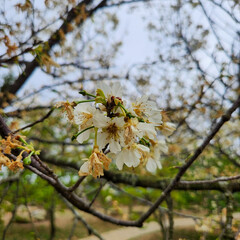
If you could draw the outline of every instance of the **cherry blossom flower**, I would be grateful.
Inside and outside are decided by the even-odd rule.
[[[109,100],[110,100],[112,96],[120,98],[122,98],[122,88],[121,84],[117,82],[112,85],[112,87],[111,87],[105,83],[104,82],[100,82],[97,87],[97,88],[102,90],[104,94],[108,101]]]
[[[109,148],[112,153],[116,153],[120,151],[121,151],[121,145],[123,145],[124,141],[123,135],[124,135],[123,127],[125,123],[123,117],[119,117],[111,118],[107,117],[102,114],[96,114],[94,117],[94,126],[100,129],[98,133],[98,144],[100,148],[101,149],[102,149],[108,144],[109,144]]]
[[[149,101],[147,96],[145,95],[140,98],[134,103],[132,103],[132,111],[139,117],[145,120],[156,124],[160,124],[162,123],[162,119],[161,110],[158,110],[157,107],[156,103],[152,101]]]
[[[81,176],[84,176],[91,175],[95,178],[105,175],[103,173],[103,166],[107,171],[109,167],[110,162],[111,164],[111,159],[106,156],[105,154],[100,151],[99,152],[99,148],[95,146],[92,154],[90,155],[89,159],[83,159],[88,161],[81,166],[81,167],[78,173],[80,177]]]
[[[112,154],[116,156],[116,165],[121,171],[125,163],[126,167],[136,167],[141,164],[146,165],[146,169],[151,172],[155,172],[157,168],[162,168],[160,160],[161,153],[167,153],[168,149],[165,140],[157,140],[158,137],[156,129],[159,129],[164,136],[170,136],[175,129],[175,125],[169,122],[166,114],[163,110],[159,110],[155,102],[149,101],[147,95],[137,99],[129,109],[126,103],[122,98],[122,89],[120,83],[116,83],[110,86],[101,81],[95,95],[88,93],[85,91],[79,91],[84,96],[88,96],[94,99],[73,102],[76,106],[73,111],[74,121],[79,126],[79,132],[71,138],[76,139],[81,143],[89,138],[90,134],[94,130],[95,135],[93,152],[89,158],[81,167],[79,173],[80,176],[93,175],[95,178],[103,175],[103,168],[107,169],[111,161],[102,151],[109,150]],[[95,102],[95,107],[91,106],[88,102]],[[64,108],[70,104],[63,104]]]
[[[55,107],[58,108],[62,108],[62,112],[65,112],[67,117],[68,118],[70,122],[72,122],[74,118],[73,109],[73,104],[68,102],[68,101],[66,102],[59,102],[55,104]]]
[[[94,114],[97,110],[88,103],[80,103],[82,104],[78,104],[74,109],[74,119],[75,123],[79,126],[79,131],[81,131],[92,126],[93,126],[93,118]],[[90,135],[93,131],[93,129],[90,129],[78,135],[77,140],[80,143],[82,143],[88,139]]]
[[[147,160],[146,167],[147,171],[154,173],[155,173],[157,168],[162,169],[162,165],[160,161],[162,152],[167,153],[168,149],[165,141],[163,140],[162,140],[155,142],[156,141],[151,141],[151,143],[150,152],[145,156]]]
[[[134,145],[124,147],[121,152],[117,155],[116,162],[116,164],[119,170],[122,170],[124,164],[128,166],[129,167],[136,167],[140,164],[140,160],[143,155],[144,154],[149,152],[149,148],[143,145],[139,144],[132,144]]]
[[[148,138],[153,139],[155,138],[157,133],[153,124],[139,122],[137,118],[129,118],[125,125],[124,137],[124,141],[126,145],[127,145],[134,142],[136,139],[136,137],[142,138],[143,136],[147,136]]]
[[[164,136],[170,136],[176,129],[176,127],[174,123],[168,122],[163,122],[163,124],[159,126],[158,127],[160,131],[161,131]]]

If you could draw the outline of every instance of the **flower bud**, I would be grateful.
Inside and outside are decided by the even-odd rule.
[[[31,156],[30,155],[28,156],[27,157],[23,159],[23,163],[26,165],[32,164],[31,163]]]

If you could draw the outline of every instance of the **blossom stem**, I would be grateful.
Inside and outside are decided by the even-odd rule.
[[[73,141],[74,140],[81,134],[86,131],[90,129],[94,128],[94,126],[90,126],[92,127],[89,127],[81,131],[74,135],[73,136],[71,140]]]
[[[74,101],[75,104],[77,104],[89,102],[94,102],[96,100],[92,99],[94,100],[86,100],[78,101]]]
[[[121,103],[118,103],[118,104],[125,113],[126,115],[129,114],[129,113]]]
[[[141,118],[133,115],[129,112],[127,110],[121,103],[118,103],[118,106],[120,106],[120,108],[124,111],[125,115],[126,116],[130,118],[136,118],[140,121],[138,122],[143,122],[145,121]]]
[[[139,142],[144,145],[150,147],[150,142],[145,138],[143,136]]]
[[[78,92],[84,96],[88,96],[96,98],[96,96],[86,92],[85,90],[81,90],[83,91]]]
[[[19,137],[19,140],[26,145],[28,145],[28,143],[21,137]]]

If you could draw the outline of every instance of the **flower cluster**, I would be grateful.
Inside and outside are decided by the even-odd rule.
[[[31,156],[34,154],[39,154],[40,152],[39,150],[35,151],[32,144],[29,144],[25,141],[23,136],[19,136],[19,135],[15,136],[9,135],[6,139],[2,139],[0,142],[0,171],[2,166],[6,166],[9,170],[16,171],[20,169],[24,169],[23,164],[30,164],[31,162]],[[12,154],[13,149],[14,150],[18,150],[19,152],[18,156],[15,158]],[[29,155],[23,159],[23,156],[22,156],[24,152],[27,152]]]
[[[61,103],[71,121],[78,125],[79,132],[72,137],[80,143],[82,143],[90,137],[90,134],[95,134],[95,141],[93,151],[88,160],[80,167],[79,176],[92,175],[96,178],[103,175],[103,168],[108,169],[111,159],[106,156],[107,153],[111,152],[115,159],[117,168],[122,171],[124,164],[128,167],[136,167],[141,164],[146,166],[146,169],[151,172],[155,172],[157,168],[161,168],[160,156],[162,152],[166,153],[168,150],[165,140],[159,141],[157,137],[160,133],[167,136],[171,134],[175,129],[174,124],[167,122],[162,110],[157,109],[156,103],[149,101],[147,96],[143,96],[129,106],[122,100],[122,90],[121,86],[118,82],[111,88],[103,82],[99,84],[95,96],[84,91],[79,92],[84,96],[88,96],[93,99],[88,100],[76,101],[71,104]]]

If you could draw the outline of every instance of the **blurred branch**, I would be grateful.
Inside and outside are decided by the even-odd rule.
[[[29,140],[31,140],[43,143],[52,144],[62,145],[65,146],[65,145],[68,146],[87,146],[93,144],[91,143],[85,143],[79,144],[81,143],[75,143],[63,141],[51,140],[42,139],[37,137],[29,137]]]
[[[224,225],[224,228],[221,234],[219,239],[230,240],[234,240],[234,234],[232,230],[233,211],[234,210],[233,201],[233,196],[232,192],[227,190],[225,194],[226,200],[226,221]]]
[[[4,113],[3,115],[7,117],[21,117],[21,114],[24,113],[32,111],[42,110],[46,109],[50,109],[53,107],[51,106],[37,106],[35,107],[28,107],[23,109],[19,109],[9,112]]]
[[[143,222],[150,217],[150,216],[166,198],[171,192],[175,187],[180,180],[181,178],[188,169],[203,151],[208,145],[209,143],[221,128],[224,124],[226,122],[230,120],[232,114],[240,105],[240,94],[238,98],[235,102],[221,118],[220,120],[198,148],[196,150],[194,153],[179,170],[178,174],[176,176],[162,193],[161,195],[152,207],[137,220],[137,224],[142,227]]]
[[[16,181],[19,180],[20,177],[23,172],[22,170],[13,175],[7,177],[0,180],[0,185],[6,183],[11,183]]]
[[[240,21],[235,17],[233,13],[227,10],[222,4],[223,3],[219,3],[213,0],[210,2],[215,5],[216,6],[217,6],[226,13],[228,14],[228,16],[232,18],[236,23],[240,23]]]
[[[7,194],[9,189],[13,182],[8,182],[8,183],[3,190],[1,195],[0,202],[0,206],[2,202]]]
[[[44,43],[44,46],[47,46],[46,50],[45,50],[47,53],[57,44],[61,41],[61,32],[65,34],[69,33],[68,32],[68,24],[74,20],[78,15],[81,15],[83,10],[87,18],[91,17],[97,10],[105,5],[106,0],[101,1],[97,6],[92,9],[88,10],[88,6],[92,4],[92,0],[82,0],[77,6],[73,8],[69,11],[65,20],[57,31],[54,32],[48,40],[48,41]],[[22,86],[28,79],[33,72],[39,65],[39,63],[37,57],[33,60],[33,61],[27,64],[26,65],[25,69],[22,74],[20,74],[13,84],[8,86],[8,87],[9,88],[5,90],[15,95]],[[86,18],[82,17],[81,22],[80,20],[80,25],[84,23]]]
[[[134,199],[142,203],[146,204],[150,206],[154,205],[153,204],[152,202],[144,198],[138,197],[129,193],[121,188],[115,184],[111,182],[108,182],[109,185],[116,190],[125,194],[133,199]],[[198,219],[202,219],[202,217],[195,216],[181,213],[180,212],[172,211],[171,214],[176,214],[174,215],[180,216],[186,218],[191,218],[196,221]],[[162,211],[167,212],[171,211],[169,209],[161,206],[159,206],[159,209]]]
[[[97,191],[94,197],[90,203],[89,205],[89,209],[91,207],[97,198],[100,193],[102,189],[105,185],[107,182],[106,180],[104,183],[100,182],[100,186]]]
[[[223,46],[218,35],[217,34],[216,30],[214,28],[215,23],[208,14],[205,7],[204,6],[201,0],[198,0],[199,3],[201,7],[203,12],[207,19],[209,23],[210,28],[211,28],[214,35],[219,45],[227,57],[232,60],[232,57],[228,54],[226,50]]]
[[[33,221],[32,215],[30,209],[29,211],[27,196],[27,192],[25,187],[23,181],[21,181],[23,189],[24,197],[24,204],[26,207],[31,223],[33,231],[34,231],[34,236],[35,240],[38,240],[39,238],[39,234],[37,230]]]
[[[13,134],[16,134],[18,132],[34,126],[35,125],[42,122],[50,116],[54,110],[54,108],[52,108],[47,114],[40,119],[36,121],[21,128],[16,130],[16,131],[13,132]]]
[[[3,230],[2,236],[2,240],[5,240],[6,234],[8,229],[12,223],[15,217],[18,205],[18,201],[19,187],[19,180],[17,180],[16,183],[16,190],[13,201],[13,206],[12,215],[8,223]]]
[[[78,220],[77,216],[75,216],[74,219],[74,221],[69,235],[68,240],[71,240],[74,234],[74,232],[77,226]]]
[[[50,219],[50,233],[49,240],[53,240],[55,236],[56,231],[55,220],[55,198],[53,193],[51,197],[51,202],[50,206],[48,210]]]
[[[167,206],[169,211],[167,211],[169,224],[168,231],[168,240],[173,240],[173,232],[174,226],[173,211],[173,200],[171,196],[171,194],[169,194],[169,195],[166,199]]]
[[[227,158],[227,160],[228,160],[232,163],[237,167],[240,168],[240,163],[238,162],[233,158],[226,152],[220,147],[218,145],[217,149],[219,150],[220,154],[221,154]]]
[[[235,102],[221,118],[219,121],[202,143],[195,151],[193,154],[179,170],[178,174],[175,177],[167,186],[164,190],[161,195],[157,200],[139,219],[135,221],[123,220],[115,218],[97,211],[89,207],[89,204],[82,199],[73,192],[69,192],[67,187],[60,182],[58,178],[48,166],[41,162],[41,160],[36,156],[32,156],[31,159],[32,160],[30,165],[26,165],[25,167],[38,175],[42,178],[48,181],[48,183],[54,187],[61,195],[69,201],[75,206],[81,210],[91,214],[105,221],[113,223],[117,225],[128,226],[133,226],[142,227],[143,224],[149,217],[159,206],[166,198],[176,187],[178,185],[181,178],[188,169],[208,145],[211,139],[213,138],[223,125],[226,122],[230,119],[232,114],[240,105],[240,95]],[[2,117],[0,115],[0,135],[4,138],[12,133],[5,123]],[[203,181],[199,181],[202,185]],[[218,183],[219,179],[214,184]],[[115,176],[118,174],[114,174],[114,178]],[[136,184],[133,181],[132,184]],[[106,180],[108,178],[105,176]],[[209,186],[209,180],[208,183]]]
[[[146,188],[146,187],[158,189],[165,189],[172,180],[170,179],[160,179],[154,176],[143,176],[125,172],[116,171],[116,170],[112,171],[104,171],[104,175],[103,178],[114,183],[121,183],[126,184],[132,186],[137,186]],[[211,180],[203,180],[183,181],[179,181],[173,190],[181,190],[185,191],[190,190],[212,190],[223,191],[223,187],[221,182],[227,182],[229,188],[235,192],[240,190],[240,186],[237,180],[240,178],[240,175],[232,177],[222,177]],[[67,167],[72,168],[78,171],[80,167],[80,164],[73,162],[68,162],[59,159],[55,159],[41,155],[41,159],[45,162],[61,167]]]
[[[79,214],[74,208],[71,203],[68,202],[65,198],[61,196],[61,198],[69,209],[71,210],[74,215],[76,219],[83,223],[86,228],[87,228],[89,235],[93,234],[94,235],[100,239],[100,240],[104,240],[99,233],[88,224]],[[71,237],[68,238],[71,239]],[[70,235],[71,236],[73,233]]]
[[[68,191],[72,192],[76,190],[82,182],[82,181],[87,177],[83,176],[82,177],[81,176],[73,186],[68,188]]]

